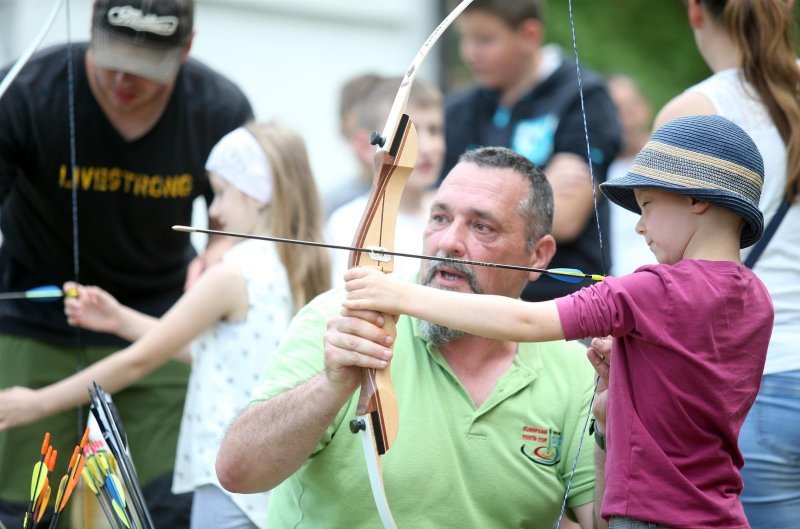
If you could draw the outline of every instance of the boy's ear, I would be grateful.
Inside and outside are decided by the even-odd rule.
[[[529,18],[520,23],[517,29],[517,33],[527,41],[538,46],[540,45],[544,37],[544,29],[540,21],[533,18]]]
[[[698,29],[704,24],[705,14],[699,0],[688,0],[688,17],[691,29]]]
[[[701,214],[705,212],[711,205],[709,202],[693,198],[690,198],[691,202],[691,209],[693,213],[697,214]]]

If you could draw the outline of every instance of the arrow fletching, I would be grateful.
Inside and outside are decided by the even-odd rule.
[[[62,511],[65,507],[73,491],[81,477],[86,463],[85,457],[79,456],[78,461],[69,480],[64,496],[61,503],[58,507],[58,511]]]
[[[602,281],[606,277],[598,274],[587,274],[577,269],[569,268],[554,268],[552,269],[547,269],[545,272],[555,279],[569,283],[579,283],[586,279],[590,279],[596,281]]]
[[[44,488],[43,487],[42,492],[37,500],[35,508],[34,522],[38,523],[42,518],[46,509],[51,493],[51,487],[49,486],[49,482],[46,481]]]
[[[41,446],[39,461],[34,465],[30,489],[30,495],[29,506],[25,514],[23,521],[23,529],[27,529],[35,511],[36,502],[43,489],[48,470],[47,462],[53,450],[50,444],[50,433],[46,432]]]
[[[48,469],[45,463],[40,461],[35,464],[32,478],[30,495],[33,500],[36,500],[44,487],[45,481],[48,471]]]
[[[126,528],[130,529],[130,524],[126,515],[123,509],[117,502],[117,501],[112,499],[112,506],[116,514],[121,521],[125,526]]]
[[[36,287],[25,292],[25,299],[36,299],[59,298],[63,297],[64,293],[60,288],[54,285],[45,285],[47,286]]]
[[[88,468],[84,466],[82,470],[81,475],[83,477],[84,481],[91,490],[93,494],[98,495],[98,489],[93,480],[90,472]]]
[[[68,475],[65,474],[61,479],[56,496],[56,500],[54,505],[58,506],[61,502],[61,500],[64,494],[68,484]]]

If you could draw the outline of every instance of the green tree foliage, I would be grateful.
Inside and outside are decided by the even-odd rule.
[[[698,52],[688,22],[684,2],[677,0],[572,0],[573,10],[579,55],[582,66],[589,67],[602,74],[624,73],[636,79],[657,110],[673,97],[711,73]],[[567,0],[544,0],[545,41],[559,44],[573,57],[573,49]],[[455,32],[450,31],[445,46],[444,85],[446,92],[470,84],[470,76],[459,60]],[[454,2],[445,2],[451,9]]]
[[[588,66],[603,74],[622,73],[630,75],[638,81],[657,109],[686,88],[710,75],[710,71],[697,50],[688,22],[684,2],[677,0],[573,0],[573,14],[581,64]],[[547,0],[545,13],[546,41],[557,43],[572,53],[572,41],[567,0]]]

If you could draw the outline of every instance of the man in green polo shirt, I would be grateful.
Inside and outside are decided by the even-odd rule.
[[[350,432],[349,423],[356,413],[360,368],[389,366],[399,406],[399,433],[390,450],[382,457],[383,477],[388,502],[398,528],[510,527],[550,529],[556,521],[579,446],[593,386],[593,372],[581,346],[567,343],[517,344],[467,335],[401,315],[393,352],[371,341],[378,335],[376,314],[341,314],[342,290],[323,294],[297,314],[278,351],[263,372],[253,403],[232,425],[217,459],[218,477],[225,488],[237,492],[255,492],[277,487],[271,496],[268,523],[270,529],[331,527],[370,528],[382,526],[372,496],[359,437]],[[424,236],[425,254],[546,268],[556,249],[551,230],[553,208],[551,190],[542,172],[524,158],[505,148],[485,148],[465,153],[438,189]],[[538,279],[538,274],[424,260],[418,282],[451,290],[518,297],[528,280]],[[566,506],[584,529],[592,528],[594,491],[593,442],[583,441]]]

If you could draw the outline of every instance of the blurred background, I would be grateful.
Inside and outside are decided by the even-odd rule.
[[[356,172],[354,162],[338,131],[338,98],[341,85],[352,76],[369,71],[387,75],[401,75],[426,37],[456,2],[448,0],[196,0],[196,36],[192,54],[235,81],[249,97],[258,120],[277,119],[301,131],[308,144],[313,167],[323,195],[334,188],[346,185]],[[702,79],[708,73],[692,42],[682,0],[573,0],[574,14],[581,63],[603,73],[625,72],[638,80],[657,108],[682,89]],[[0,0],[0,63],[9,64],[21,54],[42,27],[54,0]],[[449,92],[467,85],[471,79],[459,60],[455,36],[452,28],[432,51],[419,74]],[[547,40],[572,49],[567,0],[546,0]],[[92,0],[70,0],[68,7],[72,40],[88,40]],[[67,40],[67,13],[64,7],[41,48]]]
[[[352,185],[356,169],[355,161],[339,134],[338,97],[343,82],[356,75],[369,72],[387,75],[401,75],[433,28],[458,3],[454,0],[196,0],[195,38],[192,55],[234,80],[249,97],[258,120],[277,119],[300,131],[307,142],[313,168],[324,199],[340,186]],[[581,64],[604,74],[626,73],[638,81],[657,109],[681,90],[709,75],[694,45],[682,0],[573,0],[573,10]],[[43,26],[54,0],[0,0],[0,64],[8,64],[21,55]],[[419,76],[435,83],[447,94],[472,82],[459,58],[455,32],[451,28],[431,52]],[[88,40],[92,0],[69,0],[40,48],[67,40],[68,27],[73,41]],[[545,0],[546,41],[559,44],[571,53],[572,44],[567,0]]]

